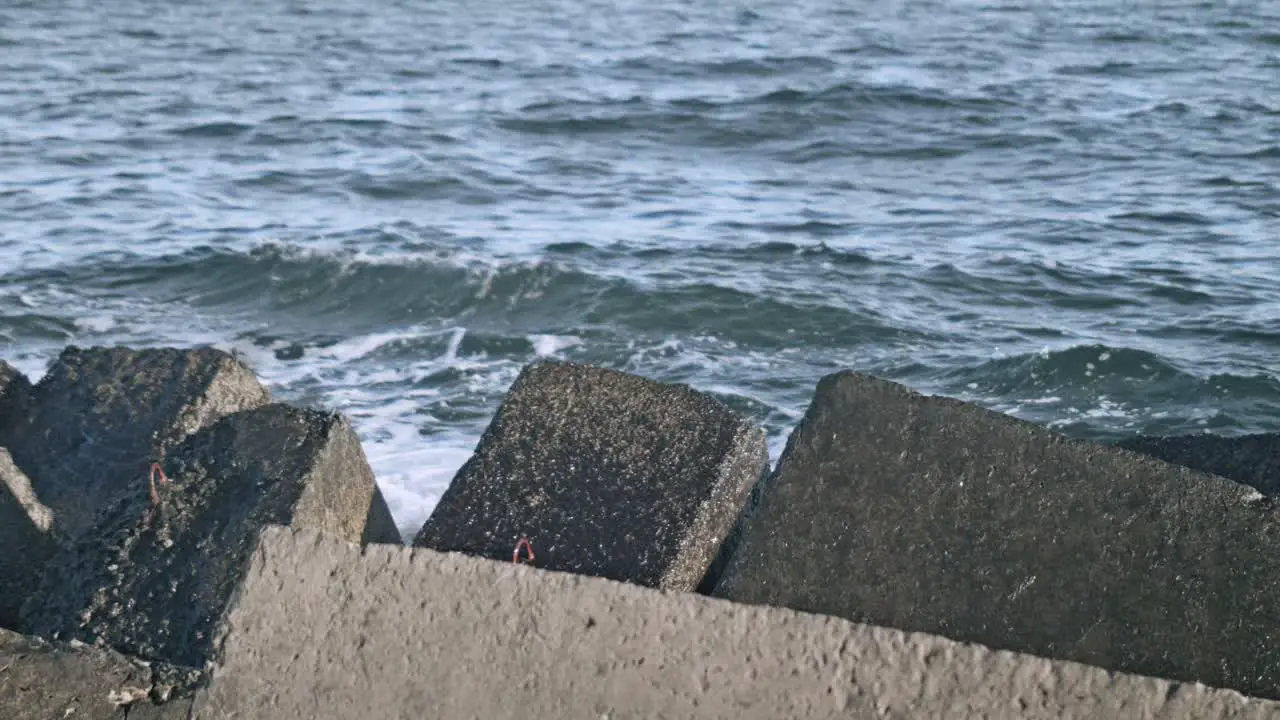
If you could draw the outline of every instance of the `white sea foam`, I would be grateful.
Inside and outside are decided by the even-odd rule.
[[[288,344],[281,341],[265,348],[248,343],[224,343],[222,348],[238,352],[280,400],[338,410],[351,419],[395,521],[407,540],[416,534],[463,463],[467,460],[502,395],[518,373],[522,364],[513,360],[459,355],[466,328],[415,326],[352,336],[328,347],[305,348],[302,359],[281,361],[274,351]],[[444,340],[440,354],[404,358],[388,352],[400,345],[418,345],[428,339]],[[474,406],[478,398],[489,398],[478,419],[462,424],[457,419],[441,420],[438,415],[455,410],[458,404]],[[461,373],[461,386],[451,382],[445,387],[421,386],[424,380],[448,371]],[[562,337],[547,346],[569,347],[575,344]],[[378,353],[389,355],[370,362]]]
[[[534,354],[539,357],[552,357],[557,355],[562,351],[582,344],[582,340],[574,336],[566,336],[542,334],[527,336],[533,347]]]
[[[939,87],[939,83],[931,74],[917,67],[902,65],[884,65],[873,69],[865,75],[865,80],[869,85],[888,87],[907,87],[919,89],[934,89]]]
[[[108,315],[89,315],[79,317],[75,319],[74,323],[77,329],[84,332],[95,333],[105,333],[117,327],[118,323],[115,317]]]

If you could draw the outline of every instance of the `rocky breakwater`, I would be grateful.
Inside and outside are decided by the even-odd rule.
[[[167,674],[171,682],[142,694],[160,700],[174,687],[192,686],[213,651],[214,629],[239,582],[261,529],[270,524],[316,529],[353,542],[401,542],[353,431],[342,416],[273,403],[248,368],[217,350],[67,348],[34,386],[7,365],[0,369],[7,381],[0,391],[0,442],[13,462],[0,454],[0,517],[3,521],[0,573],[0,626],[37,636],[111,648],[145,661],[191,669]],[[30,687],[29,693],[53,692],[58,679],[49,677],[50,687]]]
[[[1280,523],[1267,493],[1191,467],[1230,473],[1266,488],[1272,463],[1265,438],[1204,445],[1177,439],[1134,439],[1177,465],[1119,448],[1069,440],[1037,426],[853,372],[826,377],[771,475],[760,429],[718,401],[693,389],[572,363],[533,363],[517,379],[478,445],[415,540],[416,548],[403,548],[349,423],[339,415],[273,403],[245,367],[215,350],[72,349],[36,384],[0,365],[0,516],[0,609],[0,674],[0,718],[485,717],[706,717],[1255,718],[1280,717],[1280,704],[1239,694],[1280,697]]]

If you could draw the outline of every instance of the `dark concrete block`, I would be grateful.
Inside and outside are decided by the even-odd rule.
[[[12,422],[13,418],[25,413],[31,394],[32,386],[27,377],[4,361],[0,359],[0,428]]]
[[[0,627],[17,628],[20,608],[36,584],[45,563],[58,547],[57,539],[53,532],[53,513],[39,502],[26,475],[14,464],[7,449],[0,448]]]
[[[32,391],[28,409],[0,427],[0,445],[8,447],[17,465],[29,476],[41,501],[54,511],[60,531],[72,538],[80,535],[120,489],[145,483],[147,466],[186,436],[225,415],[264,404],[269,398],[250,370],[225,353],[211,349],[189,349],[67,348]]]
[[[82,539],[50,561],[38,596],[24,606],[22,627],[27,633],[100,643],[140,658],[201,667],[213,649],[212,631],[242,576],[261,529],[270,523],[317,530],[354,543],[363,538],[376,485],[357,437],[347,420],[339,415],[274,404],[228,416],[171,449],[164,466],[172,483],[157,485],[155,507],[144,482],[125,492]]]
[[[1280,516],[1270,502],[1251,488],[1129,452],[1065,438],[1040,427],[950,399],[921,396],[893,383],[853,373],[824,377],[802,423],[793,434],[765,496],[714,594],[738,602],[781,606],[1119,670],[1205,684],[1280,699]]]
[[[1207,434],[1163,437],[1140,436],[1119,441],[1116,446],[1200,471],[1217,475],[1254,488],[1268,496],[1280,495],[1280,433],[1265,433],[1234,437],[1225,437]]]
[[[517,538],[530,537],[539,567],[601,577],[666,589],[694,590],[768,464],[763,432],[713,398],[684,386],[665,384],[627,374],[575,364],[538,362],[527,367],[512,387],[473,456],[459,472],[413,543],[417,546],[510,561]]]
[[[195,670],[145,664],[111,651],[66,643],[57,643],[0,630],[0,718],[7,720],[48,720],[69,718],[76,720],[140,720],[148,718],[159,720],[186,720],[191,712],[193,690],[199,674]]]
[[[32,386],[26,376],[12,366],[6,361],[0,359],[0,397],[7,395],[10,391],[10,385],[15,389],[24,388],[28,389]]]

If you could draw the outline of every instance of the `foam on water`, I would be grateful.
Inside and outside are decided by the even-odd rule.
[[[448,408],[449,401],[438,388],[414,388],[422,378],[446,372],[467,372],[471,391],[500,396],[514,378],[520,367],[510,361],[460,357],[457,350],[465,335],[464,327],[435,330],[419,327],[352,337],[324,348],[306,350],[306,362],[281,361],[278,351],[289,345],[281,342],[263,348],[251,343],[218,343],[227,351],[236,353],[254,370],[278,399],[334,409],[350,417],[399,528],[408,539],[424,522],[455,473],[470,454],[478,438],[470,426],[462,433],[432,414],[433,408]],[[393,347],[442,336],[446,339],[443,351],[438,356],[401,358],[391,364],[360,362]]]
[[[535,355],[541,358],[550,358],[558,356],[562,351],[582,344],[582,340],[578,337],[570,336],[544,335],[534,335],[529,337]]]

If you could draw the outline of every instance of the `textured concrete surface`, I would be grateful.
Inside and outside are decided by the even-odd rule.
[[[52,511],[39,502],[28,478],[13,462],[7,449],[0,447],[0,627],[16,628],[22,605],[32,590],[45,563],[58,547],[58,540],[52,531],[53,523]]]
[[[535,550],[537,566],[669,589],[691,590],[698,586],[741,512],[748,495],[768,469],[764,433],[740,415],[704,393],[627,374],[577,364],[540,362],[527,366],[512,387],[472,457],[458,473],[415,540],[415,546],[509,560],[519,537],[528,536]]]
[[[738,605],[688,593],[668,593],[629,584],[452,554],[375,545],[363,551],[313,532],[268,529],[254,557],[244,587],[224,629],[225,661],[213,669],[210,687],[197,695],[194,717],[200,720],[350,718],[556,718],[560,719],[685,718],[740,720],[790,718],[1117,718],[1280,718],[1280,705],[1200,686],[1108,672],[1079,664],[1048,660],[782,609]]]
[[[185,720],[191,710],[190,696],[174,690],[172,683],[182,669],[151,667],[111,651],[46,641],[0,630],[0,719],[14,720]]]
[[[3,360],[0,360],[0,429],[13,422],[14,418],[26,412],[27,403],[29,402],[32,386],[26,376]]]
[[[355,543],[366,537],[366,525],[375,491],[374,479],[357,436],[347,420],[340,415],[273,404],[231,415],[196,433],[170,451],[164,466],[171,483],[156,486],[158,505],[153,505],[145,482],[126,492],[83,538],[50,561],[37,594],[24,607],[20,629],[31,634],[100,643],[140,658],[201,667],[213,651],[212,632],[242,577],[259,532],[269,523],[319,529]]]
[[[1280,697],[1280,514],[1254,489],[1122,450],[1066,439],[1040,427],[950,399],[926,397],[892,383],[850,372],[824,377],[803,422],[790,439],[766,494],[714,594],[742,602],[781,606],[1131,672],[1203,683],[1267,697]]]
[[[93,523],[95,515],[123,488],[145,483],[147,466],[187,435],[229,413],[265,404],[268,395],[249,369],[221,351],[210,349],[190,350],[68,347],[31,391],[29,407],[0,427],[0,445],[8,447],[17,465],[29,476],[41,501],[53,510],[60,532],[75,538]]]
[[[1120,441],[1117,446],[1200,471],[1214,474],[1252,487],[1268,496],[1280,496],[1280,433],[1263,433],[1234,437],[1225,437],[1205,434],[1161,437],[1140,436]]]

